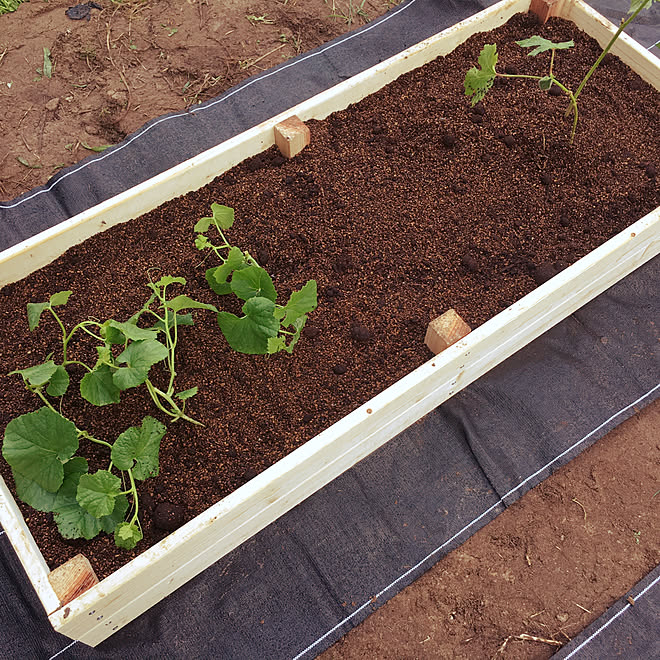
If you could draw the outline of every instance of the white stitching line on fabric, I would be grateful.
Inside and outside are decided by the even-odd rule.
[[[110,152],[83,164],[66,173],[55,182],[12,204],[0,204],[0,208],[5,209],[15,208],[32,199],[42,194],[49,192],[63,180],[91,165],[101,161],[109,157],[125,148],[155,127],[166,121],[172,120],[198,113],[222,103],[236,94],[259,82],[279,73],[287,69],[324,53],[380,26],[409,8],[415,4],[418,0],[412,0],[407,4],[399,7],[390,14],[385,15],[381,20],[335,43],[329,45],[316,52],[312,53],[249,81],[238,87],[221,98],[202,107],[161,118],[148,126]]]
[[[578,646],[565,657],[565,660],[568,660],[589,643],[612,623],[625,612],[633,606],[628,603],[618,612],[614,615]],[[660,575],[655,580],[636,596],[632,597],[636,601],[643,597],[645,593],[660,581]]]
[[[525,484],[585,441],[617,417],[642,401],[660,388],[660,383],[645,394],[615,413],[593,430],[534,473],[528,477],[504,495],[494,504],[487,509],[438,547],[375,595],[376,600],[395,585],[405,578],[480,520],[494,509],[503,504],[506,498],[519,489]],[[293,658],[293,660],[298,660],[344,624],[348,622],[364,609],[371,604],[373,599],[371,598],[356,610],[333,627]]]
[[[52,659],[56,658],[69,649],[78,642],[75,639],[74,641],[49,658],[49,660],[54,660]]]

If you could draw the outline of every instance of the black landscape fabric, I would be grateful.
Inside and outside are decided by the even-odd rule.
[[[313,658],[535,485],[660,394],[657,311],[660,307],[660,258],[655,258],[421,420],[93,650],[53,632],[5,534],[0,533],[0,657],[4,659],[191,658]],[[471,1],[410,0],[356,33],[352,33],[295,60],[248,81],[192,112],[156,119],[117,148],[60,173],[46,186],[0,207],[0,247],[7,247],[45,228],[46,224],[58,222],[226,139],[492,3]],[[649,644],[658,643],[653,619],[636,612],[621,614],[605,631],[634,621]],[[617,22],[625,3],[610,1],[599,9]],[[614,647],[605,643],[596,655],[575,657],[612,657]],[[281,89],[295,90],[296,97],[281,98]],[[278,76],[291,76],[287,85]]]

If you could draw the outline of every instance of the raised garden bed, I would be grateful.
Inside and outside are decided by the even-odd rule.
[[[500,296],[489,311],[461,310],[477,325],[503,307],[507,308],[438,357],[426,363],[268,469],[62,608],[47,579],[48,568],[7,492],[1,520],[58,631],[94,645],[212,563],[420,417],[658,252],[658,214],[656,210],[511,306],[520,292],[514,288]],[[163,200],[195,189],[235,164],[271,145],[273,127],[284,114],[34,239],[4,253],[3,282],[11,282],[46,264],[72,245],[110,226],[151,210]],[[514,13],[526,10],[530,3],[507,1],[464,22],[290,111],[304,119],[321,118],[362,98],[406,72],[448,52],[476,32],[501,25]],[[269,183],[251,208],[247,195],[242,200],[235,236],[250,240],[250,231],[240,228],[242,221],[266,222],[258,208],[277,194],[273,187],[278,180],[311,213],[317,192],[308,176],[278,173],[271,155],[240,167]],[[331,254],[329,279],[324,282],[325,296],[341,303],[342,291],[331,280],[361,270],[352,263],[349,224],[334,227],[345,240],[320,247]],[[371,122],[364,143],[384,158],[395,157],[397,132],[391,120]],[[625,38],[614,52],[656,87],[660,86],[652,58]],[[491,284],[475,274],[488,250],[478,243],[471,254],[455,255],[460,266],[449,266],[449,274],[480,284],[482,294]],[[565,3],[565,15],[603,42],[613,30],[580,3]],[[440,142],[449,132],[421,124],[408,136],[422,156],[423,144],[437,138],[434,147],[453,159],[463,145]],[[95,239],[98,251],[117,251],[126,273],[136,269],[130,250],[137,240],[120,247],[123,228]],[[193,216],[206,214],[209,200],[230,204],[235,191],[232,174],[221,179],[215,192],[199,193]],[[544,117],[529,130],[540,132],[555,144],[566,138],[565,125]],[[275,257],[290,286],[297,285],[306,273],[295,273],[306,251],[298,246],[293,264]],[[417,365],[421,353],[407,344],[403,360],[393,357],[383,378],[395,381],[404,361]],[[421,316],[407,311],[405,319],[423,328],[407,335],[421,335],[429,313],[455,301],[438,298]],[[262,368],[261,358],[243,363],[242,367],[278,373],[301,368],[294,362],[277,362]],[[531,288],[530,265],[511,260],[502,265]],[[541,182],[542,166],[532,188],[544,197],[561,194],[561,188]],[[430,264],[427,274],[421,266],[414,276],[404,270],[398,277],[435,284]],[[163,250],[162,269],[173,253],[187,249],[172,235],[172,244]],[[366,326],[371,318],[360,318],[360,306],[369,302],[359,298],[346,307]],[[309,240],[304,231],[277,241],[273,242],[284,246]],[[468,184],[459,180],[447,184],[447,194],[463,195]],[[401,221],[422,228],[423,222],[403,207]],[[597,236],[582,236],[588,244],[601,242],[607,231],[588,225]],[[524,239],[532,242],[541,217],[520,232]],[[334,142],[327,129],[316,127],[320,142],[331,148]],[[386,333],[392,325],[385,318],[396,310],[387,310],[376,329]],[[496,139],[489,145],[507,159],[507,145]],[[356,359],[358,379],[362,367],[374,371],[378,358],[370,363]],[[398,245],[403,259],[419,245]],[[368,209],[369,196],[357,189],[354,195]],[[639,168],[653,197],[653,179]],[[68,269],[81,255],[75,249],[68,257]],[[352,123],[350,110],[340,116],[339,122]],[[48,275],[55,279],[62,266],[53,265]],[[215,413],[222,416],[224,401],[216,401]],[[342,399],[340,408],[351,410],[355,405]],[[438,94],[426,102],[440,104],[442,96]],[[94,264],[77,262],[81,272]],[[472,210],[480,202],[460,202]],[[433,219],[432,209],[425,209],[424,217]],[[384,185],[396,187],[396,181],[382,181]],[[398,241],[396,225],[389,228]],[[270,162],[275,172],[262,168]],[[148,217],[155,222],[160,210]],[[309,355],[316,357],[310,340]],[[311,413],[299,410],[301,419]],[[33,294],[45,295],[37,286]],[[96,293],[102,298],[103,283]],[[368,352],[357,347],[358,356]],[[299,400],[311,397],[312,389]],[[650,204],[648,199],[632,203]]]

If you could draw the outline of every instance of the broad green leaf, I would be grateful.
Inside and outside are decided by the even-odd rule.
[[[234,209],[226,206],[215,203],[211,203],[212,217],[204,217],[199,220],[194,227],[194,231],[198,233],[205,233],[214,221],[223,230],[230,229],[234,222]]]
[[[205,276],[210,288],[218,295],[226,295],[231,293],[231,287],[229,283],[225,281],[219,284],[216,279],[216,274],[221,267],[214,267],[206,270]]]
[[[305,326],[307,319],[307,315],[302,316],[295,320],[293,326],[295,330],[294,335],[290,339],[288,345],[285,345],[284,349],[290,354],[292,353],[295,346],[298,342],[300,338],[302,330]]]
[[[121,390],[139,386],[147,379],[149,371],[152,365],[168,357],[169,353],[167,347],[157,340],[133,341],[118,357],[116,361],[120,364],[127,363],[126,367],[119,368],[112,376],[113,383]]]
[[[185,400],[190,398],[196,395],[198,391],[198,387],[196,386],[192,388],[181,392],[175,395],[179,400]]]
[[[204,309],[217,312],[217,308],[212,305],[197,301],[185,295],[180,295],[166,302],[167,306],[176,312],[186,309]]]
[[[34,386],[38,386],[43,385],[49,382],[52,376],[56,373],[58,366],[52,360],[46,361],[48,362],[31,367],[10,372],[8,375],[19,374],[22,376],[25,381]]]
[[[177,284],[186,285],[186,279],[182,277],[178,277],[167,275],[162,277],[159,281],[155,283],[155,286],[161,288],[173,284]]]
[[[50,297],[49,302],[51,306],[61,306],[67,304],[69,299],[72,294],[72,291],[61,291],[54,294]]]
[[[176,314],[176,326],[190,326],[194,325],[192,314],[188,313],[189,314]],[[165,323],[159,320],[152,327],[153,330],[159,331],[163,331],[165,328]],[[175,320],[174,315],[168,315],[168,325],[170,329],[174,326]]]
[[[224,262],[221,266],[206,270],[206,279],[213,291],[220,295],[224,295],[231,292],[231,287],[227,281],[234,271],[246,268],[248,265],[245,254],[238,247],[231,247]]]
[[[538,81],[540,89],[544,91],[547,91],[552,87],[553,81],[552,77],[548,76],[544,76],[546,77],[543,77]]]
[[[120,523],[115,530],[114,537],[115,543],[117,547],[125,549],[133,549],[135,546],[143,537],[142,533],[138,527],[127,522]]]
[[[58,364],[57,369],[51,378],[46,391],[49,395],[55,397],[64,395],[68,388],[70,381],[66,368]]]
[[[272,280],[267,272],[262,268],[258,266],[250,266],[235,271],[231,281],[231,289],[241,300],[248,300],[254,297],[258,297],[267,298],[275,303],[277,296]]]
[[[200,234],[196,237],[194,245],[197,249],[201,250],[205,249],[210,246],[208,238],[204,234]]]
[[[98,359],[96,367],[98,367],[104,364],[113,364],[113,359],[112,355],[111,350],[108,346],[97,346],[96,348],[98,356]],[[112,332],[115,332],[113,328]],[[118,343],[124,343],[123,341]]]
[[[81,395],[84,399],[97,406],[102,406],[119,402],[120,398],[120,391],[113,381],[113,375],[109,366],[105,365],[101,365],[96,367],[93,371],[88,373],[81,379],[80,388]]]
[[[78,435],[74,424],[59,414],[46,407],[42,407],[36,411],[22,415],[10,421],[5,430],[2,454],[14,471],[35,482],[49,492],[56,492],[60,487],[64,478],[63,463],[69,460],[78,449]]]
[[[76,498],[81,507],[93,516],[99,518],[112,514],[115,506],[115,498],[120,495],[121,485],[121,480],[116,476],[105,470],[99,470],[93,474],[84,474],[80,476],[76,496]]]
[[[276,310],[276,317],[282,319],[283,317],[282,325],[286,326],[293,325],[297,319],[313,311],[317,306],[317,284],[315,280],[310,280],[298,291],[292,292],[288,302],[284,308]]]
[[[134,478],[141,480],[158,475],[159,469],[159,455],[160,442],[166,431],[166,427],[161,423],[152,417],[148,416],[143,419],[141,427],[131,427],[119,435],[113,446],[111,453],[111,459],[115,466],[122,470],[132,469]]]
[[[285,349],[286,349],[286,343],[285,339],[283,335],[279,335],[276,337],[272,337],[268,338],[267,349],[267,354],[273,354]]]
[[[51,58],[51,53],[49,48],[43,46],[43,72],[44,76],[50,79],[52,76],[52,72],[53,64]]]
[[[113,533],[118,525],[121,524],[129,507],[129,503],[127,497],[124,495],[119,495],[115,500],[115,506],[112,513],[110,515],[100,518],[101,529],[107,533]]]
[[[528,53],[529,56],[535,56],[549,50],[561,50],[570,48],[574,46],[574,42],[572,40],[567,42],[555,43],[537,35],[536,35],[524,40],[516,41],[516,44],[523,47],[535,49]]]
[[[117,330],[126,338],[133,341],[156,339],[158,334],[152,329],[145,329],[138,327],[135,323],[127,322],[120,322],[113,320],[109,320],[104,325]],[[121,342],[111,341],[111,343],[125,343],[125,338]]]
[[[268,350],[268,339],[277,336],[279,329],[279,322],[273,315],[275,307],[274,302],[262,297],[256,297],[248,299],[242,309],[245,316],[240,318],[228,312],[219,312],[217,318],[219,326],[232,349],[249,354],[265,354]]]
[[[44,310],[48,308],[51,305],[47,302],[43,302],[39,303],[27,303],[27,310],[28,322],[30,331],[33,331],[38,325],[42,314]]]
[[[88,467],[86,459],[82,457],[75,457],[63,464],[64,474],[64,479],[62,485],[57,493],[53,493],[45,490],[40,485],[28,478],[23,476],[16,472],[12,471],[15,483],[17,495],[21,500],[36,510],[44,512],[52,512],[56,510],[56,503],[58,502],[59,492],[66,488],[66,484],[73,474],[78,476],[88,471]]]
[[[78,538],[82,537],[90,539],[97,535],[101,530],[112,533],[117,525],[122,521],[128,508],[128,501],[125,495],[119,495],[115,500],[115,507],[110,515],[99,518],[93,516],[80,506],[76,498],[77,491],[81,475],[87,472],[87,461],[80,457],[75,457],[65,465],[65,477],[63,485],[58,492],[54,506],[55,513],[54,518],[60,532],[65,538]]]
[[[101,336],[105,339],[106,343],[114,345],[121,345],[126,343],[126,336],[117,328],[112,325],[112,321],[108,320],[101,326],[100,331]]]
[[[464,82],[465,96],[472,96],[472,106],[482,100],[493,84],[496,74],[495,66],[496,66],[498,57],[496,44],[485,44],[479,56],[478,61],[480,68],[474,67],[467,72]]]

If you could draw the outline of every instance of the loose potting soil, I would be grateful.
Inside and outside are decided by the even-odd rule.
[[[483,383],[483,379],[441,408],[443,412],[439,413],[439,422],[435,414],[414,427],[406,433],[413,434],[405,436],[408,438],[407,442],[402,435],[396,443],[390,443],[387,448],[383,448],[381,460],[384,458],[385,463],[376,468],[376,474],[384,469],[388,477],[383,483],[373,483],[375,475],[368,477],[364,483],[360,470],[367,469],[368,461],[376,460],[376,455],[355,468],[356,471],[349,479],[352,482],[352,494],[356,497],[350,501],[359,503],[360,512],[352,509],[350,505],[351,513],[358,516],[352,522],[346,523],[352,529],[362,518],[367,510],[362,508],[365,504],[364,498],[371,500],[373,495],[367,495],[367,491],[374,488],[381,496],[387,497],[381,489],[386,487],[388,489],[393,487],[393,482],[406,479],[395,475],[402,469],[397,459],[394,459],[391,453],[396,445],[405,447],[406,461],[411,460],[410,443],[411,436],[415,445],[424,444],[431,440],[428,448],[435,452],[435,460],[426,454],[418,458],[423,461],[419,465],[412,466],[410,474],[415,476],[412,483],[408,484],[408,488],[421,482],[418,481],[420,473],[427,472],[429,479],[436,480],[438,474],[451,472],[447,467],[453,455],[456,455],[456,448],[449,439],[444,449],[433,445],[436,443],[432,439],[442,437],[443,439],[454,435],[459,445],[465,443],[464,451],[459,451],[458,454],[462,454],[466,462],[460,469],[464,479],[466,474],[469,474],[468,479],[476,493],[476,500],[458,506],[453,520],[471,520],[470,515],[474,515],[480,505],[484,505],[480,514],[473,526],[474,529],[494,515],[503,504],[507,504],[521,494],[521,492],[539,481],[550,470],[591,442],[607,428],[607,424],[599,429],[600,423],[611,415],[602,416],[605,409],[617,414],[619,410],[624,410],[621,416],[625,416],[630,409],[628,405],[640,397],[640,402],[651,400],[655,395],[654,387],[656,383],[652,381],[657,374],[657,365],[647,358],[638,360],[639,364],[625,368],[622,366],[631,360],[624,346],[608,342],[606,351],[602,349],[602,343],[594,343],[592,335],[579,328],[572,318],[560,325],[561,332],[558,327],[553,333],[560,333],[542,338],[552,346],[555,341],[563,344],[580,343],[580,361],[589,358],[602,358],[613,371],[608,371],[607,381],[611,382],[612,378],[624,379],[617,382],[619,388],[617,392],[608,392],[608,397],[602,401],[602,409],[597,406],[589,411],[571,409],[569,416],[564,407],[563,415],[571,419],[574,426],[573,433],[577,428],[590,431],[587,437],[576,447],[569,449],[572,443],[566,442],[566,437],[550,439],[548,431],[543,431],[541,440],[538,437],[538,429],[520,427],[520,403],[528,392],[528,381],[519,379],[520,371],[529,372],[529,377],[538,378],[540,372],[548,379],[548,374],[553,374],[551,386],[557,388],[557,401],[563,401],[563,405],[570,405],[569,401],[563,401],[563,399],[569,399],[579,383],[579,391],[585,392],[592,384],[593,374],[576,373],[572,357],[564,361],[561,358],[558,364],[553,364],[550,371],[535,371],[540,363],[540,357],[547,357],[543,354],[548,348],[541,348],[539,353],[539,340],[525,350],[525,359],[528,362],[516,363],[514,358],[507,363],[506,369],[502,368],[490,375],[496,384],[496,394],[492,395],[492,401],[483,401],[490,398],[489,395],[484,396],[480,387],[486,387],[486,392],[493,386]],[[333,280],[328,280],[324,285],[322,301],[331,309],[335,309],[342,304],[344,295],[341,286],[336,286],[342,280],[350,279],[355,272],[362,269],[353,262],[360,258],[360,265],[362,262],[360,257],[356,258],[353,251],[354,244],[350,242],[342,243],[341,240],[330,246],[321,246],[323,252],[332,256],[327,270]],[[652,317],[654,288],[648,284],[657,276],[657,262],[655,268],[652,264],[639,271],[646,274],[641,284],[635,284],[633,288],[639,287],[639,290],[631,292],[625,288],[625,305],[633,305],[633,314],[637,324],[643,328],[640,336],[637,333],[641,329],[636,327],[635,341],[638,341],[640,345],[649,342],[648,345],[653,345],[655,334],[647,315]],[[289,521],[287,524],[284,519],[275,525],[280,525],[280,522],[284,527],[265,530],[257,539],[263,537],[266,541],[273,542],[272,534],[275,534],[275,545],[281,544],[285,554],[276,562],[280,570],[294,570],[295,573],[300,565],[300,552],[311,557],[309,548],[301,549],[301,543],[307,543],[294,531],[306,527],[304,521],[299,529],[297,523]],[[281,256],[274,250],[272,245],[256,245],[257,250],[262,250],[262,261],[271,262],[271,255],[275,253],[274,266],[271,270],[288,274],[294,282],[308,273],[297,273],[297,266],[302,259],[308,258],[308,251],[312,249],[305,247],[309,245],[310,237],[305,236],[304,232],[299,232],[301,234],[288,236],[287,247],[296,246],[293,250],[295,259],[292,263],[288,256]],[[281,175],[277,174],[277,180],[283,178],[284,190],[289,190],[290,196],[298,201],[303,209],[314,208],[314,199],[320,191],[314,188],[317,184],[315,174],[319,172],[312,167],[306,171]],[[390,157],[394,162],[398,143],[390,141],[393,139],[390,125],[383,121],[371,122],[371,135],[369,137],[369,148],[384,158]],[[257,201],[257,207],[251,207],[248,199],[243,200],[243,206],[239,211],[236,235],[240,239],[249,239],[251,230],[255,234],[262,231],[263,227],[259,226],[241,230],[241,210],[247,224],[264,222],[258,217],[263,206],[273,199],[267,194],[274,191],[266,187]],[[454,255],[455,261],[460,264],[457,267],[461,275],[472,276],[478,287],[488,286],[488,277],[482,278],[480,258],[483,248],[477,247],[474,253],[468,252]],[[305,636],[298,629],[289,641],[282,635],[282,630],[278,630],[276,637],[270,640],[273,645],[260,647],[266,649],[263,655],[268,657],[286,657],[294,651],[295,644],[302,650],[303,646],[298,643]],[[231,557],[223,560],[212,570],[218,569],[218,577],[227,580],[233,579],[235,562],[250,561],[251,548],[267,548],[268,546],[261,546],[259,540],[248,542],[247,547],[240,548]],[[384,544],[384,538],[392,538],[384,531],[387,525],[380,532],[376,531],[376,537],[382,540],[374,546],[371,544],[372,552],[374,547],[379,547],[397,565],[400,563],[396,558],[403,556],[407,551],[403,548],[411,542],[419,549],[419,537],[416,539],[406,534],[405,537],[396,540],[395,545],[403,543],[399,551],[394,549],[391,543],[389,545]],[[509,263],[503,265],[513,271],[514,279],[528,278],[524,286],[533,286],[532,280],[539,266],[545,263],[543,256],[536,259],[536,261]],[[480,323],[491,313],[495,313],[502,305],[506,306],[511,300],[504,299],[507,296],[519,296],[520,291],[499,291],[495,306],[491,311],[469,308],[464,314],[473,315],[470,320],[474,324]],[[247,643],[255,631],[230,633],[224,632],[220,636],[222,637],[223,650],[232,648],[232,651],[227,653],[239,657],[241,645]],[[354,616],[318,643],[314,643],[308,653],[315,653],[327,645],[345,626],[354,624],[370,608],[362,604],[365,601],[357,600],[359,607],[356,607]],[[267,178],[269,165],[271,170],[279,166],[273,163],[277,156],[253,159],[241,169],[259,172],[259,178]],[[483,417],[483,411],[488,409],[489,404],[493,411],[498,413],[497,428],[497,435],[492,435],[493,420],[489,420],[486,429],[478,429],[479,424],[475,425],[473,415],[475,410],[479,410],[479,416],[482,421],[488,417]],[[607,311],[603,316],[608,318],[599,318],[598,332],[606,337],[609,335],[603,330],[610,321],[610,306],[615,308],[614,317],[620,313],[623,307],[619,300],[613,305],[608,295],[600,298],[599,301],[606,300]],[[325,533],[339,534],[338,529],[327,521],[336,521],[335,502],[325,515],[313,514],[317,520],[324,520]],[[373,580],[381,580],[380,584],[388,584],[382,581],[384,575],[391,575],[392,563],[386,562],[377,568],[380,570],[370,572],[367,580],[373,584]],[[225,194],[233,199],[239,199],[238,186],[235,189],[230,177],[234,174],[227,175],[220,190],[221,194]],[[317,412],[307,413],[301,410],[301,425],[319,424],[319,427],[327,421],[323,416],[313,414]],[[440,556],[440,553],[432,555],[415,567],[415,569],[397,582],[397,588],[423,569],[422,568]],[[504,387],[497,381],[497,374],[512,368],[517,371],[515,378],[518,387],[521,389],[514,394],[517,388],[509,381],[510,375],[505,377],[506,383]],[[410,136],[421,151],[422,143],[427,141],[427,127],[414,126],[418,134]],[[403,335],[416,333],[421,322],[413,316],[405,318],[408,323],[404,324]],[[459,141],[455,142],[451,146],[443,143],[442,146],[439,143],[434,145],[437,150],[444,148],[448,159],[462,148]],[[635,163],[635,167],[639,166],[639,174],[646,178],[640,178],[643,187],[653,185],[652,177],[647,175],[647,162],[642,169],[642,160]],[[80,276],[92,268],[92,265],[74,253],[73,262],[80,272]],[[517,435],[525,435],[529,440],[533,435],[540,446],[522,448],[520,444],[517,444]],[[130,255],[130,241],[134,240],[124,234],[125,228],[118,228],[112,236],[126,238],[124,255]],[[546,184],[542,180],[536,184],[537,188],[547,198],[548,194],[552,197],[555,194],[552,184]],[[358,342],[358,346],[351,346],[359,352],[366,353],[360,343],[377,344],[374,328],[370,328],[367,342]],[[312,499],[323,500],[327,495],[326,491],[337,496],[337,481]],[[425,263],[417,274],[416,279],[424,279],[425,276],[433,280],[434,275],[430,269],[426,272],[427,267]],[[469,181],[456,183],[457,190],[450,190],[455,195],[465,194]],[[364,307],[370,303],[365,296],[354,310],[356,319]],[[109,650],[114,643],[122,643],[120,640],[125,639],[126,630],[115,638],[116,642],[110,641],[104,645]],[[456,537],[441,547],[443,554],[461,539]],[[325,144],[331,148],[339,142],[332,136],[326,134]],[[511,408],[510,428],[507,428],[506,420],[509,418],[501,415],[503,409]],[[228,622],[231,620],[231,625],[234,626],[231,613],[234,610],[223,602],[223,610],[228,613]],[[413,251],[418,247],[413,243],[406,245],[404,242],[400,247],[405,255],[405,250]],[[217,200],[213,194],[205,193],[207,203],[211,201],[224,201],[225,203],[230,203],[230,199]],[[241,480],[249,479],[251,474],[247,468],[236,481],[240,485]],[[467,120],[477,127],[482,123],[474,120],[475,113],[467,114]],[[624,321],[619,316],[614,323],[614,335],[621,332],[617,326]],[[102,251],[108,251],[114,248],[106,241],[97,245],[102,246]],[[184,249],[182,245],[172,240],[173,252]],[[599,390],[603,388],[602,377],[596,377],[596,388]],[[362,190],[356,190],[356,199],[363,201],[365,196]],[[596,363],[588,359],[589,368],[594,369],[594,373],[599,373],[600,369],[594,366]],[[398,377],[397,367],[390,366],[390,374],[393,378]],[[529,227],[524,228],[530,239],[534,238],[534,231]],[[553,418],[557,414],[557,408],[543,413]],[[633,214],[642,215],[644,205],[636,207]],[[592,303],[596,316],[600,315],[599,303]],[[355,371],[366,371],[370,365],[368,361]],[[256,594],[251,586],[245,585],[253,600]],[[415,350],[409,351],[404,357],[414,360]],[[628,189],[624,196],[631,197],[640,195]],[[211,592],[217,597],[218,592],[215,587],[208,590],[207,596],[211,596]],[[351,119],[351,111],[346,112],[343,119],[344,123]],[[58,278],[63,272],[57,265],[53,269]],[[323,129],[319,128],[319,142],[324,143]],[[288,624],[293,625],[295,617],[293,608],[288,613],[293,619]],[[446,522],[439,526],[442,528],[441,533],[448,533]],[[230,455],[231,444],[224,447],[230,458],[238,458]],[[345,558],[342,553],[336,558],[343,565]],[[599,229],[594,237],[597,242],[602,236]],[[539,420],[539,428],[551,428],[546,425],[547,420],[543,424]],[[311,645],[315,638],[314,634],[307,634]],[[559,130],[552,134],[552,139],[559,139]],[[145,616],[157,617],[159,609]],[[503,151],[507,144],[502,140],[502,155],[510,153]],[[618,363],[616,353],[622,351],[621,362]],[[404,219],[413,222],[415,220],[405,217],[406,210],[401,211]],[[351,405],[352,399],[347,395],[345,405]],[[351,227],[338,227],[348,234]],[[387,279],[388,271],[379,274],[383,279]],[[287,556],[293,565],[282,566],[281,563],[287,563]],[[226,571],[230,574],[224,575],[225,569],[220,568],[232,566],[231,570]],[[520,475],[532,475],[521,482]],[[132,263],[125,264],[130,270],[136,267]],[[582,436],[569,435],[577,442]],[[367,588],[365,591],[373,595],[374,588]],[[334,130],[340,133],[345,124],[339,124],[339,129]],[[323,327],[320,332],[331,332],[331,329]],[[387,324],[384,321],[381,328],[375,330],[387,329]],[[521,461],[521,465],[515,465],[512,470],[512,462]],[[252,585],[257,592],[260,590],[258,583]],[[391,181],[384,181],[384,185],[396,185]],[[287,542],[281,539],[286,529]],[[470,512],[462,515],[464,505]],[[357,483],[361,496],[354,491]],[[161,240],[166,243],[170,237],[164,236]],[[520,447],[520,455],[517,456],[515,447]],[[445,132],[440,137],[441,140],[450,134]],[[374,318],[373,314],[365,314],[365,318]],[[272,605],[258,610],[263,613]],[[143,637],[144,629],[140,629],[139,637]],[[225,592],[224,595],[232,599],[235,597]],[[311,413],[313,419],[303,420]],[[295,512],[289,514],[295,522]],[[161,494],[153,493],[151,496],[157,498]],[[339,216],[342,207],[335,209]],[[533,427],[537,421],[532,422],[533,417],[529,419]],[[341,497],[343,506],[345,503],[345,495]],[[242,617],[243,610],[235,610]],[[134,624],[134,631],[142,624]],[[250,374],[252,370],[246,368],[245,373]],[[317,552],[319,549],[315,543],[312,544]],[[325,564],[321,572],[324,575],[326,570]],[[277,576],[278,583],[282,579],[282,575]],[[280,166],[285,171],[288,164]],[[576,232],[590,234],[580,229]],[[440,307],[443,304],[439,300],[436,304]],[[265,434],[268,427],[261,427]],[[199,579],[192,583],[199,586]],[[420,465],[426,466],[424,470],[420,470]],[[332,587],[329,592],[335,591],[336,587]],[[435,471],[428,468],[435,465]],[[547,397],[547,389],[542,394]],[[340,391],[340,401],[344,393]],[[531,405],[529,410],[537,410]],[[592,430],[598,428],[595,433],[591,434]],[[435,96],[436,101],[440,98],[440,95]],[[378,115],[379,120],[385,113]],[[341,570],[338,577],[342,580]],[[264,598],[268,589],[264,589]],[[320,581],[325,584],[325,577]],[[330,561],[327,565],[329,567],[333,563]],[[594,398],[597,399],[598,395],[594,393]],[[45,195],[32,199],[40,199]],[[438,461],[442,462],[442,470]],[[317,614],[321,613],[321,609],[317,610]],[[620,288],[625,284],[616,285]],[[368,533],[373,534],[374,528]],[[398,228],[394,226],[395,234]],[[625,282],[629,284],[630,277]],[[262,462],[262,467],[268,461]],[[549,120],[544,116],[543,121]],[[72,263],[68,262],[67,269]],[[559,129],[566,129],[560,125]],[[345,222],[352,218],[345,218]],[[336,342],[341,347],[341,342]],[[587,244],[590,238],[587,236]],[[635,393],[631,399],[631,393]],[[268,554],[271,550],[265,550]],[[553,354],[554,360],[557,356]],[[454,22],[453,19],[447,22]],[[499,142],[492,144],[499,145]],[[499,440],[506,440],[502,443]],[[153,625],[153,618],[150,620]],[[589,224],[589,229],[593,227]],[[606,355],[599,354],[605,352]],[[251,376],[246,377],[251,380]],[[516,438],[516,442],[511,439]],[[513,442],[513,446],[508,445]],[[396,470],[392,469],[396,465]],[[437,513],[437,512],[427,512],[427,513]],[[423,545],[430,543],[427,541]],[[144,642],[144,637],[140,643]],[[300,620],[304,619],[301,615]],[[46,284],[41,285],[44,288]],[[421,436],[415,435],[421,433]],[[483,481],[482,486],[479,485]]]

